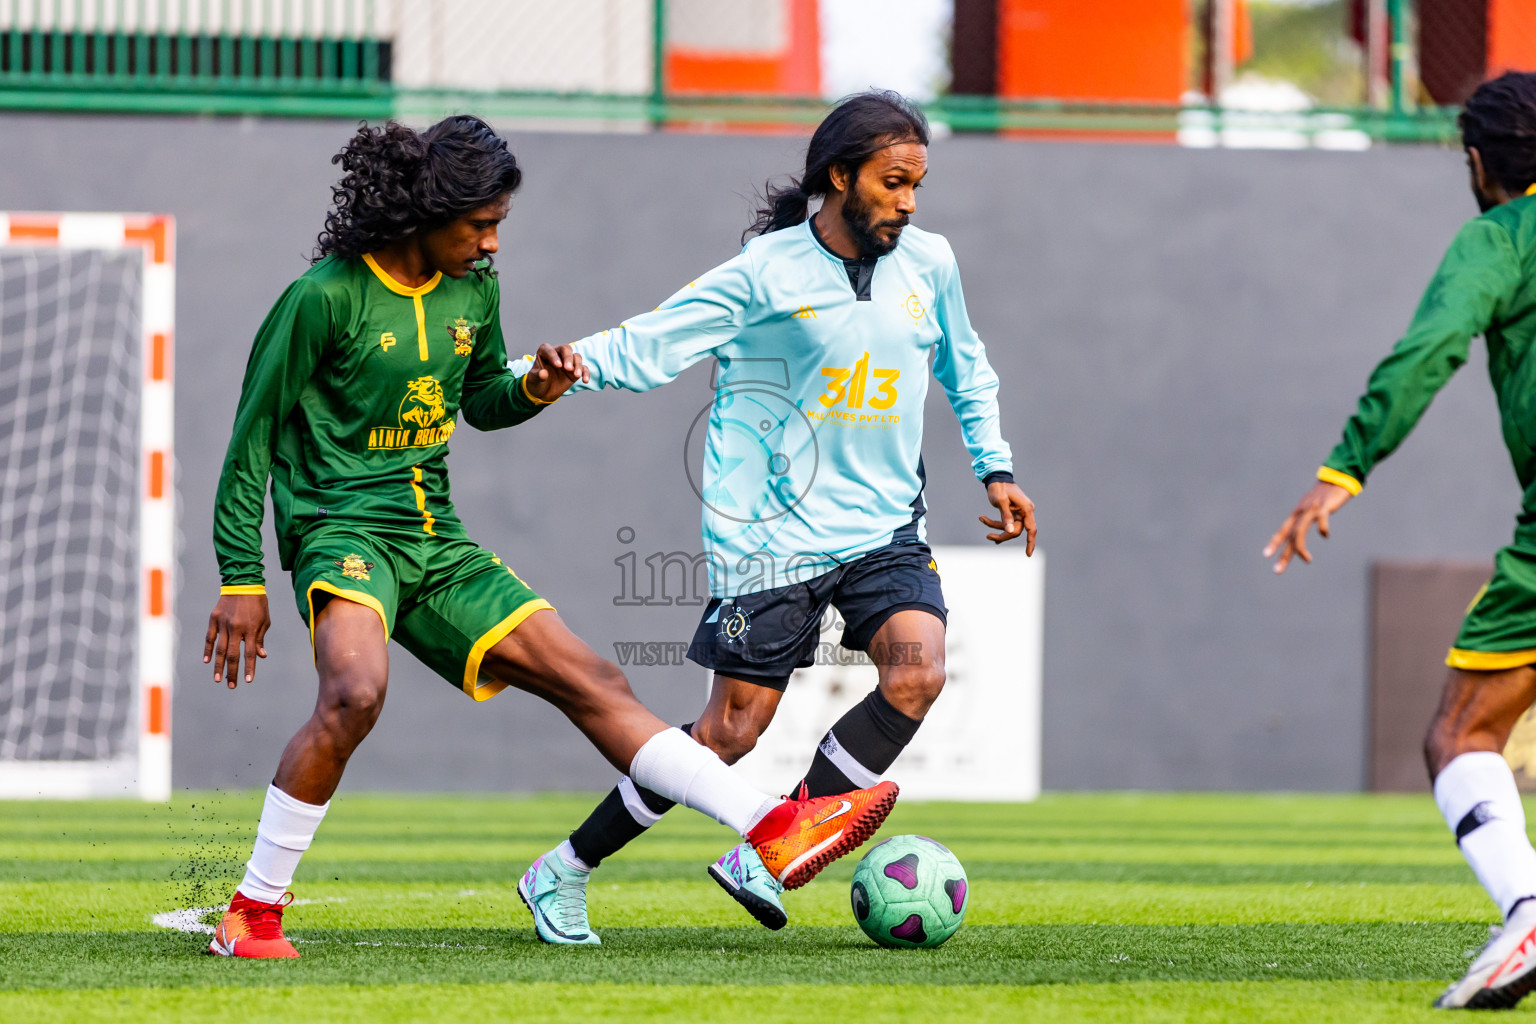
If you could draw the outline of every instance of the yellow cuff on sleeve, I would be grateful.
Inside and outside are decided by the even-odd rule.
[[[1349,491],[1351,495],[1359,495],[1364,487],[1361,482],[1348,474],[1339,471],[1323,465],[1317,472],[1317,480],[1339,486]]]
[[[1447,666],[1467,671],[1484,671],[1488,672],[1505,671],[1531,664],[1536,661],[1536,648],[1509,652],[1486,652],[1461,649],[1452,647],[1449,651],[1445,662]]]
[[[528,387],[528,375],[524,374],[520,379],[522,388],[525,395],[528,399],[538,405],[543,405],[552,404],[559,399],[545,400],[539,399],[532,394]]]
[[[260,595],[265,596],[266,592],[263,583],[253,585],[230,585],[220,586],[220,596],[227,596]]]

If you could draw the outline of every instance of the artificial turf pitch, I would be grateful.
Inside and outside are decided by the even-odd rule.
[[[223,903],[239,877],[259,810],[259,794],[184,794],[168,807],[125,803],[0,803],[0,1021],[69,1020],[570,1020],[687,1019],[732,1021],[893,1020],[1400,1021],[1444,1019],[1427,1005],[1485,940],[1494,909],[1470,876],[1428,797],[1050,795],[1031,805],[900,804],[880,834],[926,833],[951,847],[967,867],[973,895],[965,927],[938,951],[879,950],[852,923],[847,890],[856,854],[785,899],[792,925],[777,934],[758,927],[705,876],[705,867],[734,841],[722,827],[681,809],[599,871],[589,892],[602,948],[552,948],[537,943],[514,886],[529,861],[562,839],[593,803],[590,796],[510,798],[339,796],[299,872],[285,926],[303,955],[299,961],[247,962],[204,956],[208,936],[156,925],[154,915]]]

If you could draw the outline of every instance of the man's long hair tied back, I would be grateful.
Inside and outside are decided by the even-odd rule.
[[[1536,73],[1508,72],[1481,85],[1467,100],[1459,118],[1464,145],[1477,148],[1481,156],[1485,173],[1512,195],[1519,196],[1536,181]]]
[[[927,145],[930,140],[929,124],[920,109],[897,92],[885,90],[870,90],[842,100],[817,127],[807,147],[805,167],[800,177],[784,185],[767,184],[761,205],[741,241],[753,235],[764,234],[803,223],[807,218],[809,200],[827,195],[832,189],[830,170],[836,165],[852,175],[875,153],[888,146],[909,142]]]
[[[333,206],[317,239],[313,262],[332,254],[354,258],[379,249],[411,233],[439,227],[520,187],[522,172],[506,144],[483,120],[469,115],[455,115],[420,133],[391,119],[378,128],[361,125],[343,149],[331,159],[345,172],[333,189]]]

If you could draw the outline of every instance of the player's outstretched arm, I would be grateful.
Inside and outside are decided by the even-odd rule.
[[[1273,570],[1277,574],[1284,572],[1294,556],[1298,556],[1309,564],[1313,560],[1307,548],[1307,536],[1314,523],[1323,538],[1330,537],[1330,517],[1354,496],[1343,486],[1320,480],[1302,497],[1295,508],[1272,537],[1263,551],[1264,558],[1276,557]]]
[[[711,270],[674,294],[653,310],[630,318],[619,326],[576,341],[576,352],[584,357],[589,373],[581,379],[582,389],[598,391],[607,388],[644,392],[667,384],[735,338],[748,321],[754,294],[752,260],[744,253]]]
[[[537,357],[527,357],[509,365],[500,325],[499,290],[493,281],[485,331],[475,344],[463,383],[461,409],[466,423],[476,429],[486,431],[506,428],[525,422],[559,398],[574,382],[588,379],[581,358],[570,346],[541,345]]]
[[[987,486],[987,499],[1001,513],[998,521],[984,516],[978,516],[979,522],[995,531],[987,534],[987,539],[998,545],[1023,534],[1026,538],[1026,556],[1032,556],[1035,549],[1037,530],[1035,516],[1035,504],[1014,482],[996,481]]]
[[[253,682],[257,657],[265,658],[264,637],[271,624],[267,597],[263,594],[221,595],[211,614],[205,639],[204,664],[214,663],[214,682],[226,681],[229,689],[236,688],[243,646],[245,666],[244,682]]]
[[[1524,272],[1512,238],[1505,227],[1483,216],[1464,224],[1447,251],[1406,332],[1386,358],[1374,369],[1354,414],[1345,425],[1342,438],[1319,470],[1319,482],[1306,493],[1264,549],[1264,558],[1275,557],[1274,573],[1283,573],[1295,555],[1310,563],[1307,538],[1314,523],[1322,537],[1329,537],[1330,519],[1362,486],[1368,474],[1406,439],[1439,390],[1467,360],[1472,338],[1486,333],[1499,309],[1504,308],[1522,284]]]

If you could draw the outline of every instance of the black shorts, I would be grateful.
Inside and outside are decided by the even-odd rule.
[[[919,543],[887,545],[809,581],[737,597],[711,599],[687,653],[689,659],[720,674],[783,690],[793,669],[815,664],[823,618],[830,605],[835,607],[845,623],[841,646],[854,651],[866,651],[875,633],[896,611],[922,609],[948,621],[940,580],[930,547]]]

